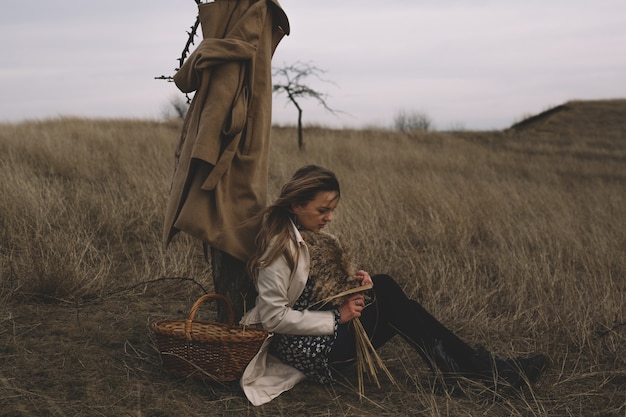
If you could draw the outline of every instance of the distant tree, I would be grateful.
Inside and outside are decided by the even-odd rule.
[[[301,99],[309,97],[315,99],[327,110],[332,113],[336,113],[336,111],[330,108],[326,102],[326,95],[309,87],[307,78],[311,76],[316,77],[323,81],[320,76],[324,71],[308,63],[295,62],[295,64],[273,69],[273,76],[275,80],[273,86],[273,92],[278,94],[283,93],[287,94],[287,99],[295,106],[298,112],[298,145],[301,151],[304,147],[302,125],[302,116],[303,110],[299,102]]]
[[[431,128],[432,121],[426,113],[413,111],[409,112],[405,110],[401,110],[396,113],[393,120],[394,127],[397,131],[408,133],[418,131],[427,131]]]
[[[179,94],[170,100],[170,104],[175,115],[183,121],[187,115],[187,111],[189,111],[189,106],[190,104],[188,96],[187,99],[183,99]]]
[[[179,119],[184,120],[190,106],[190,100],[179,94],[173,94],[166,104],[163,105],[161,112],[161,117],[165,120]]]

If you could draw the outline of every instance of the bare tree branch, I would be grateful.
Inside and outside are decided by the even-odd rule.
[[[190,27],[190,31],[187,31],[188,38],[186,43],[181,54],[180,58],[178,58],[178,68],[174,68],[176,73],[184,63],[190,52],[191,46],[195,44],[195,39],[200,22],[200,18],[199,13],[196,17],[194,24]],[[154,78],[156,79],[165,80],[169,82],[173,82],[173,76],[168,76],[162,75]],[[201,0],[194,0],[197,5],[202,4]]]

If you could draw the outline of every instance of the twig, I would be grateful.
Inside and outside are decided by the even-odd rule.
[[[190,281],[199,286],[204,293],[205,294],[209,293],[202,285],[193,278],[189,277],[163,277],[155,279],[146,281],[140,282],[130,286],[112,292],[107,294],[107,296],[118,294],[122,292],[127,291],[140,286],[149,284],[163,281],[172,280]]]
[[[397,383],[374,348],[360,320],[356,318],[352,320],[355,332],[357,353],[357,372],[360,398],[364,397],[364,385],[363,376],[365,371],[372,379],[380,389],[380,383],[377,374],[376,368],[383,370],[391,382],[397,386]]]
[[[194,45],[194,41],[200,22],[200,18],[199,14],[198,14],[194,23],[190,28],[191,30],[187,32],[188,38],[180,57],[178,60],[179,64],[175,71],[177,71],[181,68],[190,52],[191,45]],[[165,80],[169,82],[173,82],[173,76],[168,76],[162,75],[154,78],[156,79]],[[201,4],[201,0],[194,0],[197,5]]]
[[[583,379],[600,377],[604,378],[619,377],[626,377],[626,371],[618,370],[614,371],[606,371],[588,372],[571,376],[562,380],[556,382],[554,385],[555,386],[578,381]]]
[[[191,45],[193,45],[195,36],[200,23],[200,18],[199,14],[198,14],[194,23],[191,27],[191,31],[187,32],[188,36],[188,39],[183,50],[179,59],[179,69],[183,65],[185,60],[189,53]],[[196,3],[200,4],[199,0],[196,0]]]
[[[626,326],[626,323],[620,323],[616,325],[615,325],[612,327],[605,331],[599,331],[595,332],[597,333],[599,338],[603,337],[613,332],[621,327],[622,327]]]
[[[350,391],[355,391],[355,387],[344,377],[345,382],[339,381],[340,380],[335,381],[336,384],[341,386]],[[361,395],[361,393],[358,393],[361,400],[363,400],[363,399],[367,401],[373,405],[383,410],[386,408],[372,399],[364,395]],[[332,385],[328,386],[333,389],[334,393],[334,389]],[[334,394],[338,397],[336,393]]]
[[[366,285],[356,286],[350,289],[346,290],[313,303],[310,307],[317,307],[319,310],[332,300],[356,293],[366,291],[373,288],[373,284],[364,284]]]
[[[162,277],[156,279],[139,282],[130,286],[115,290],[106,294],[105,295],[88,299],[87,302],[105,298],[114,295],[116,295],[140,286],[163,281],[171,280],[190,281],[200,287],[204,294],[208,294],[208,292],[203,285],[198,282],[193,278],[189,277]],[[81,301],[80,297],[69,299],[65,299],[47,295],[48,294],[36,293],[24,293],[25,295],[36,296],[48,300],[52,300],[69,306],[77,309],[77,320],[78,318],[78,309],[85,304],[84,300]]]

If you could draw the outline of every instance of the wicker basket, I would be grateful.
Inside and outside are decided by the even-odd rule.
[[[255,328],[246,328],[239,326],[233,326],[233,313],[231,304],[226,297],[218,294],[208,294],[199,298],[192,307],[186,320],[163,320],[151,324],[151,329],[155,332],[157,345],[161,355],[163,366],[169,373],[177,376],[190,377],[210,381],[225,382],[239,380],[245,368],[260,348],[267,335],[267,331]],[[224,302],[228,308],[228,323],[223,323],[198,320],[194,321],[194,317],[199,306],[207,299],[215,299]]]

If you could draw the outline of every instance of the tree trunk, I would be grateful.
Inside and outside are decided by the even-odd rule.
[[[303,150],[304,146],[303,141],[302,120],[302,111],[298,106],[298,145],[300,150]]]
[[[253,284],[246,271],[246,264],[240,260],[231,256],[224,252],[211,248],[212,271],[215,291],[219,294],[224,295],[232,304],[234,316],[234,323],[238,324],[243,315],[254,306],[257,293]],[[218,319],[222,322],[228,322],[227,307],[218,302]]]

